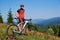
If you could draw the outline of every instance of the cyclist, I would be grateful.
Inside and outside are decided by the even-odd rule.
[[[20,31],[22,30],[24,22],[24,5],[22,3],[20,6],[20,10],[19,8],[16,13],[16,17],[19,18],[19,19]]]
[[[20,31],[24,30],[21,28],[23,28],[24,20],[24,13],[25,9],[24,11],[24,5],[22,3],[20,6],[20,10],[19,8],[16,13],[16,17],[19,18],[19,19]],[[29,35],[29,31],[27,27],[25,31],[27,35]]]

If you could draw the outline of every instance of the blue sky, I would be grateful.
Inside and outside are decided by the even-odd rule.
[[[0,0],[0,12],[3,14],[1,14],[6,22],[8,12],[10,8],[11,8],[13,16],[13,17],[17,17],[15,15],[16,12],[19,8],[20,4],[24,3],[23,4],[25,5],[24,10],[25,8],[25,18],[29,18],[36,19],[40,18],[45,19],[56,17],[60,17],[60,0]]]

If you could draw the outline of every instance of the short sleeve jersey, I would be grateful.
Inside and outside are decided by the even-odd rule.
[[[22,19],[24,19],[24,9],[21,8],[17,10],[18,14],[19,14],[19,18]]]

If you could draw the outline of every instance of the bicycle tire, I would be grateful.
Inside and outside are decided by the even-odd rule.
[[[19,30],[18,26],[14,25],[8,25],[6,32],[6,40],[7,40],[11,39],[9,38],[9,34],[10,36],[14,36],[14,33],[12,31],[14,30],[19,31]]]

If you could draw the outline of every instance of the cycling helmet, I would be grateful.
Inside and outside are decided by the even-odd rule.
[[[24,4],[21,4],[20,7],[24,7]]]

